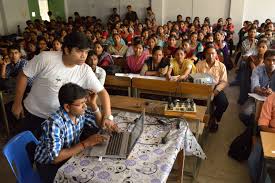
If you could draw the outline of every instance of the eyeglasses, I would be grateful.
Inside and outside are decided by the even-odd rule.
[[[76,104],[78,103],[73,104],[75,103],[70,104],[70,105],[78,107],[83,106],[87,107],[85,106],[87,106],[86,101],[87,103],[87,99],[86,98],[83,102]]]

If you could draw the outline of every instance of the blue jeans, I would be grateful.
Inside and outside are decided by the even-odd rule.
[[[248,166],[250,175],[253,181],[253,182],[258,183],[258,182],[263,183],[272,183],[271,180],[264,167],[264,163],[263,152],[262,146],[260,142],[257,142],[252,150],[250,155],[248,159]],[[266,177],[263,176],[266,174]],[[264,181],[262,180],[265,179]]]

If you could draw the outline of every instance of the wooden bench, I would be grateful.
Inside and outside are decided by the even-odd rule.
[[[128,77],[123,77],[111,75],[107,75],[105,80],[105,84],[104,85],[107,90],[111,89],[112,90],[125,90],[123,91],[127,90],[128,92],[128,96],[131,96],[131,79]]]

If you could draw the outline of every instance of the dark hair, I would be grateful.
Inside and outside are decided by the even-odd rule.
[[[257,32],[257,28],[253,26],[250,28],[249,28],[248,32],[253,31],[251,30],[256,30]]]
[[[84,33],[78,32],[73,32],[70,34],[66,35],[64,39],[63,48],[67,47],[68,48],[70,49],[75,47],[81,49],[86,49],[90,47],[89,39],[88,38]]]
[[[175,54],[179,51],[183,51],[184,53],[185,54],[186,54],[186,50],[184,48],[180,47],[176,49]]]
[[[213,43],[211,42],[207,42],[205,45],[205,47],[203,53],[204,51],[204,55],[207,51],[207,50],[212,48],[215,49],[215,47]]]
[[[19,45],[15,44],[17,45],[14,44],[14,45],[9,46],[7,51],[8,51],[9,54],[11,50],[18,50],[20,53],[20,49]]]
[[[208,39],[210,37],[214,37],[212,33],[208,33],[205,35],[205,39]]]
[[[66,83],[68,84],[64,84],[60,89],[58,95],[59,102],[61,107],[63,108],[64,104],[72,104],[75,100],[80,99],[81,99],[87,96],[87,90],[86,90],[78,85],[73,83]]]
[[[133,40],[133,45],[142,44],[142,39],[141,41],[140,37],[134,37]]]
[[[52,43],[56,41],[57,41],[62,44],[63,44],[60,38],[55,38],[52,42]]]
[[[257,47],[261,44],[263,43],[264,44],[268,45],[268,41],[265,39],[260,39],[257,43]]]
[[[177,39],[175,35],[171,35],[167,38],[169,39],[173,39],[171,38]]]
[[[159,51],[163,51],[163,48],[160,46],[155,46],[152,51],[152,54],[156,53],[154,52],[161,50]]]
[[[147,7],[146,11],[147,10],[148,11],[153,9],[151,7]]]
[[[90,50],[88,53],[88,57],[87,58],[90,56],[94,56],[93,55],[97,56],[95,51],[94,50]]]
[[[270,49],[266,51],[264,55],[264,59],[268,58],[269,57],[275,56],[275,49]]]

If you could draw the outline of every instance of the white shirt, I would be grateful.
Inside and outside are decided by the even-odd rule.
[[[27,110],[32,114],[45,119],[52,113],[56,111],[60,105],[58,98],[58,93],[61,86],[65,84],[70,82],[75,83],[86,89],[90,89],[97,93],[104,89],[103,85],[99,82],[91,68],[87,64],[77,65],[73,67],[66,67],[63,63],[62,56],[62,52],[52,51],[46,51],[41,53],[28,62],[28,63],[23,69],[24,73],[27,77],[34,78],[31,90],[27,97],[24,101],[24,105]]]
[[[96,66],[95,73],[96,76],[102,85],[104,85],[106,77],[106,71],[102,68],[98,66]]]

